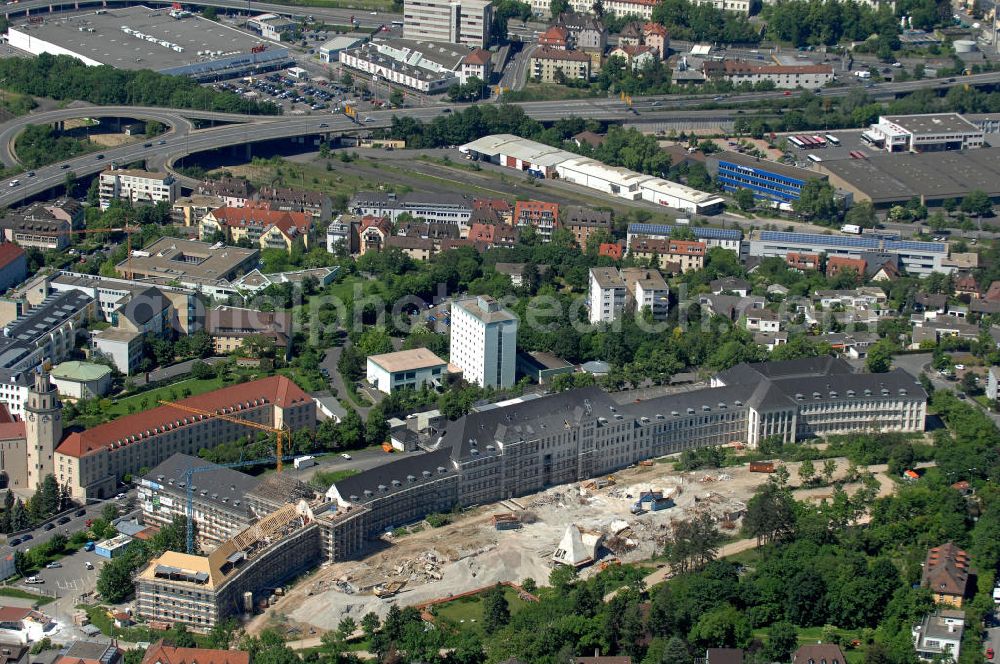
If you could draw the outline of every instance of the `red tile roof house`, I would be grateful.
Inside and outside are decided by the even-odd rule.
[[[949,542],[940,546],[929,549],[922,570],[921,586],[929,588],[933,592],[935,603],[946,604],[961,608],[969,591],[971,570],[969,566],[970,560],[968,554],[953,543]]]
[[[200,648],[182,648],[165,645],[162,639],[148,648],[142,660],[142,664],[250,664],[250,654],[244,651],[232,650],[219,650]]]
[[[9,242],[0,243],[0,293],[4,292],[10,288],[21,283],[27,278],[28,272],[26,253],[20,246]]]
[[[176,452],[196,455],[198,450],[245,437],[250,429],[240,424],[189,412],[167,404],[114,420],[86,430],[69,434],[56,449],[53,461],[58,482],[69,487],[74,498],[106,498],[115,495],[117,479],[124,475],[137,473],[143,467],[154,467]],[[248,420],[274,427],[313,430],[316,424],[316,403],[297,385],[285,376],[272,376],[262,379],[234,385],[178,401],[177,405]]]

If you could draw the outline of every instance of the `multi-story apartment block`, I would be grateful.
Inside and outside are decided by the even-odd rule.
[[[8,289],[21,283],[27,278],[28,274],[27,256],[24,250],[19,246],[11,242],[2,242],[0,246],[0,294]]]
[[[474,298],[453,301],[451,308],[450,345],[450,362],[462,369],[464,380],[484,387],[508,388],[515,383],[516,347],[518,320],[516,316],[489,296]]]
[[[126,416],[84,431],[71,433],[57,448],[55,456],[56,477],[60,484],[68,487],[75,498],[105,498],[115,493],[118,480],[126,474],[135,474],[142,468],[155,467],[176,452],[195,454],[198,450],[245,437],[248,429],[240,424],[187,412],[168,405]],[[205,411],[217,412],[278,428],[314,429],[316,417],[316,403],[293,382],[281,375],[228,387],[177,402]]]
[[[276,356],[288,359],[291,348],[290,340],[292,333],[292,316],[290,312],[282,311],[269,312],[237,307],[220,306],[207,312],[204,327],[213,340],[214,349],[217,354],[228,354],[242,349],[247,338],[252,337],[265,339],[274,344]]]
[[[565,218],[562,225],[573,234],[575,240],[580,247],[586,249],[589,238],[595,234],[603,232],[609,237],[612,230],[612,215],[610,211],[578,206],[572,206],[565,209]]]
[[[589,320],[591,324],[615,321],[624,310],[627,290],[626,283],[617,269],[613,267],[591,267],[589,278]]]
[[[461,226],[467,226],[473,210],[473,199],[459,194],[427,194],[417,192],[399,195],[394,193],[372,192],[357,192],[348,204],[348,208],[355,214],[364,216],[385,217],[394,224],[402,214],[408,214],[413,218],[428,222],[445,223]]]
[[[649,261],[658,262],[660,269],[682,273],[703,268],[706,251],[706,244],[700,241],[674,240],[669,238],[664,240],[644,239],[633,240],[629,247],[629,254],[637,258]]]
[[[739,255],[746,253],[743,249],[743,232],[738,229],[726,229],[702,226],[689,227],[696,239],[705,243],[707,248],[718,247],[732,251]],[[666,239],[677,229],[683,227],[669,225],[634,223],[628,225],[626,242],[630,246],[634,239]]]
[[[562,26],[568,30],[576,49],[581,51],[603,53],[607,46],[607,30],[602,21],[589,13],[563,12],[556,20],[556,24]]]
[[[160,202],[173,203],[180,194],[180,186],[174,176],[166,173],[156,173],[135,169],[111,169],[101,173],[99,179],[100,209],[107,209],[113,200],[126,200],[134,204],[139,203],[154,204]]]
[[[491,37],[490,33],[493,15],[493,8],[490,0],[407,0],[404,4],[404,28],[403,35],[405,39],[426,42],[443,42],[463,44],[477,48],[487,48]]]
[[[621,273],[630,297],[636,311],[641,313],[645,309],[649,310],[653,320],[662,320],[666,318],[669,311],[669,289],[663,277],[657,270],[645,268],[624,268]]]
[[[529,227],[534,228],[542,241],[547,242],[551,241],[552,233],[559,225],[559,207],[557,203],[530,200],[532,201],[516,201],[515,206],[513,224],[519,228]]]
[[[584,52],[559,49],[550,47],[538,47],[532,52],[529,62],[529,76],[542,82],[551,83],[557,83],[564,79],[571,80],[589,80],[591,72],[592,58]]]
[[[303,248],[308,248],[312,230],[313,215],[307,212],[273,210],[269,202],[251,204],[241,207],[220,207],[203,216],[199,230],[199,240],[210,241],[220,234],[229,242],[236,243],[245,240],[262,249],[281,249],[290,253],[297,244],[301,243]]]
[[[55,201],[35,203],[23,210],[6,215],[0,222],[6,241],[14,243],[22,247],[32,247],[44,250],[63,250],[71,244],[72,236],[70,231],[82,229],[84,221],[83,207],[76,201],[71,199],[59,199]]]

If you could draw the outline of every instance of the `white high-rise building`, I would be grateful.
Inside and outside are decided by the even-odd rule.
[[[403,37],[410,40],[423,41],[458,43],[478,48],[489,47],[493,10],[490,0],[406,0],[404,7],[404,24]]]
[[[625,307],[626,295],[626,283],[616,268],[610,267],[595,267],[590,269],[589,292],[589,301],[590,307],[589,320],[591,324],[597,324],[603,322],[611,322],[620,316]]]
[[[517,317],[488,295],[452,302],[450,333],[450,362],[461,368],[466,381],[485,387],[512,387],[515,382],[516,343],[518,323]]]

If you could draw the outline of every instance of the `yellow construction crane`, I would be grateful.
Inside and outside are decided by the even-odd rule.
[[[160,400],[160,404],[169,406],[192,413],[221,419],[249,427],[269,432],[275,434],[277,438],[275,460],[276,458],[276,469],[278,473],[282,473],[282,465],[284,438],[287,433],[285,429],[275,427],[211,411],[204,410],[171,402]]]

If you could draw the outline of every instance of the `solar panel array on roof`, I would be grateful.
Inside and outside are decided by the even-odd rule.
[[[796,233],[773,231],[760,231],[760,240],[764,241],[796,243],[823,246],[866,248],[876,249],[880,247],[880,242],[876,239],[869,238]]]
[[[890,241],[885,242],[886,249],[908,250],[927,251],[938,253],[946,253],[946,247],[944,243],[909,241]]]
[[[704,239],[709,239],[732,240],[737,241],[742,239],[742,231],[734,229],[724,229],[709,227],[695,227],[691,229],[696,237]],[[628,230],[629,233],[640,234],[663,235],[669,236],[675,227],[669,225],[634,223],[629,225]]]

